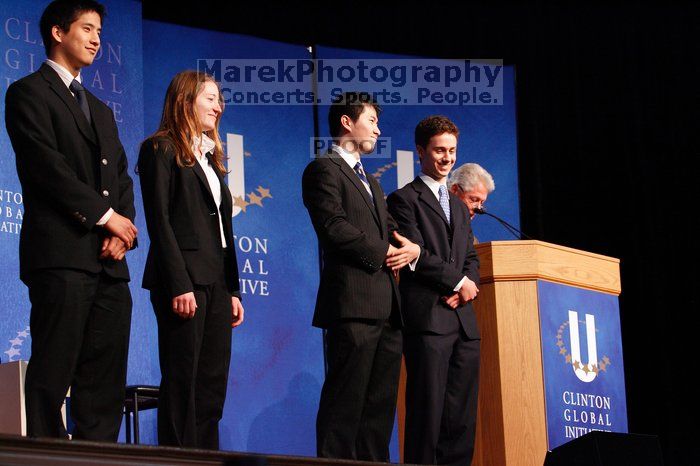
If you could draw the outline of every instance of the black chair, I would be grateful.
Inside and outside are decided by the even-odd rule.
[[[159,387],[146,385],[134,385],[126,387],[126,391],[124,407],[126,443],[132,443],[132,424],[133,426],[133,444],[139,444],[139,426],[138,415],[139,411],[157,408],[159,395]]]

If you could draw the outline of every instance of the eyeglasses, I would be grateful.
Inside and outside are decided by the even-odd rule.
[[[482,207],[485,205],[486,201],[474,196],[468,196],[468,201],[472,204],[474,204],[478,206],[478,207]]]

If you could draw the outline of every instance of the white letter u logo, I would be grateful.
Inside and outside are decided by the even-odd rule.
[[[569,310],[569,324],[572,362],[572,366],[577,377],[584,382],[591,382],[597,377],[597,370],[593,370],[597,367],[597,351],[595,331],[595,320],[593,315],[586,314],[586,326],[588,357],[588,363],[584,364],[581,358],[578,319],[578,315],[576,311]]]
[[[226,150],[228,159],[228,187],[231,192],[234,201],[234,205],[232,215],[234,217],[238,215],[242,209],[237,205],[235,205],[237,197],[245,200],[246,195],[245,190],[244,163],[243,136],[238,134],[227,133],[227,143]]]

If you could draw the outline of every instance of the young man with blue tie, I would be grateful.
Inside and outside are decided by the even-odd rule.
[[[406,399],[406,425],[404,441],[404,459],[405,463],[470,465],[473,453],[477,406],[480,336],[471,302],[478,293],[478,259],[474,248],[468,210],[458,197],[448,191],[446,184],[448,176],[456,160],[458,129],[454,123],[444,116],[432,116],[420,121],[415,130],[415,141],[422,171],[415,180],[390,195],[387,200],[390,212],[407,238],[422,247],[415,270],[403,269],[400,282],[404,320],[404,351],[407,374]]]

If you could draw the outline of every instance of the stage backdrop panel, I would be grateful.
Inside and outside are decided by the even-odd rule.
[[[39,30],[39,19],[48,1],[17,1],[0,0],[2,29],[0,36],[0,49],[4,58],[0,66],[0,81],[2,88],[0,103],[0,117],[3,123],[0,132],[0,242],[0,281],[3,285],[4,310],[0,325],[0,358],[3,362],[29,359],[31,346],[29,323],[30,305],[26,289],[19,279],[18,244],[23,212],[21,189],[16,173],[14,154],[5,127],[5,93],[11,83],[37,70],[46,58]],[[141,2],[109,0],[104,2],[107,12],[101,36],[101,48],[93,64],[82,71],[83,85],[112,108],[132,172],[137,156],[137,147],[143,136],[143,112],[141,20]],[[144,302],[139,285],[143,266],[138,253],[131,252],[127,256],[132,275],[131,289],[134,296],[134,322],[140,322],[138,311]],[[149,346],[132,335],[132,356],[148,350]],[[132,325],[134,335],[138,336],[138,323]]]
[[[538,280],[538,293],[543,360],[548,444],[550,450],[592,430],[598,430],[624,433],[628,431],[625,393],[624,372],[618,297],[604,293]]]
[[[316,239],[301,199],[301,175],[308,162],[308,142],[313,133],[312,107],[308,105],[236,105],[230,97],[235,88],[222,74],[221,79],[227,101],[220,128],[231,172],[228,179],[236,204],[233,220],[246,319],[242,326],[234,330],[233,347],[228,394],[221,429],[221,448],[229,450],[315,456],[315,416],[324,374],[321,331],[310,327],[319,277]],[[307,59],[310,55],[307,48],[243,36],[195,29],[144,21],[145,127],[147,134],[157,129],[167,84],[181,70],[198,68],[198,60],[298,59]],[[149,380],[157,383],[158,376],[151,372]]]
[[[442,114],[454,121],[460,130],[455,168],[467,162],[478,163],[493,175],[497,189],[487,199],[487,209],[519,228],[519,208],[514,73],[513,66],[504,66],[497,61],[431,59],[318,46],[315,55],[318,60],[319,137],[329,137],[327,118],[330,99],[340,91],[363,90],[376,93],[383,110],[379,119],[381,134],[376,151],[362,160],[367,172],[378,178],[387,195],[406,184],[419,174],[420,167],[414,141],[414,130],[419,121],[430,115]],[[482,216],[475,219],[472,225],[476,236],[480,242],[513,239],[512,235],[491,217]]]

